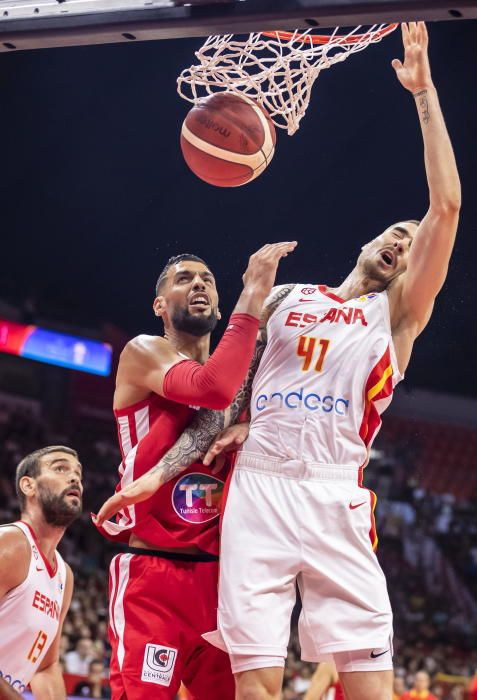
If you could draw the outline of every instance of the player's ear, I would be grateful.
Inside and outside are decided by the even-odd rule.
[[[21,492],[26,496],[30,496],[34,493],[36,484],[35,480],[31,477],[27,476],[23,476],[19,482],[19,487]]]
[[[157,297],[156,297],[153,303],[153,308],[154,314],[158,317],[162,317],[164,313],[165,307],[165,300],[163,296],[159,296]]]
[[[218,320],[221,320],[222,316],[219,308],[217,308],[216,316]]]

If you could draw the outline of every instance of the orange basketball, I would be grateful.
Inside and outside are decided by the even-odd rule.
[[[276,139],[275,128],[271,120],[264,110],[249,98],[224,92],[212,95],[202,99],[191,109],[184,121],[181,132],[181,148],[186,162],[192,171],[200,178],[210,184],[223,187],[236,187],[247,183],[259,176],[269,164],[274,154]]]

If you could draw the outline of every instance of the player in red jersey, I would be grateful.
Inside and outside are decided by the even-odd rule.
[[[113,698],[171,700],[176,694],[182,681],[196,700],[233,700],[234,684],[227,655],[207,644],[200,636],[215,624],[217,602],[219,506],[227,468],[223,468],[217,473],[197,461],[186,469],[175,466],[173,458],[156,473],[164,485],[153,497],[121,511],[116,524],[95,519],[104,535],[128,544],[128,551],[113,558],[110,571],[110,637],[112,646],[111,683]],[[213,355],[209,358],[210,335],[219,317],[217,291],[213,274],[203,260],[192,255],[181,255],[170,260],[159,277],[153,306],[155,314],[164,321],[165,337],[139,336],[131,341],[122,352],[118,369],[114,405],[123,460],[119,488],[123,488],[156,465],[186,428],[192,429],[200,407],[225,409],[232,401],[245,377],[254,351],[261,307],[273,284],[279,260],[294,249],[295,242],[266,245],[251,257],[244,278],[244,287],[226,331]]]
[[[37,700],[66,700],[66,693],[59,661],[59,650],[63,622],[70,604],[73,588],[73,573],[56,549],[68,525],[80,515],[82,507],[82,468],[76,452],[69,447],[51,446],[36,451],[25,457],[16,468],[16,487],[21,509],[21,520],[0,527],[0,675],[0,700],[20,700],[21,695],[29,683]]]

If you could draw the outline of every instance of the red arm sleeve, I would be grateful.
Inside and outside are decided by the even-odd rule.
[[[218,410],[224,409],[229,406],[245,378],[253,356],[259,325],[259,320],[247,314],[238,313],[231,316],[228,327],[216,349],[204,365],[191,360],[180,362],[169,369],[164,378],[163,389],[165,398],[180,403]]]

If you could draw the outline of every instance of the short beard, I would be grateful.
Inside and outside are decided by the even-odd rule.
[[[211,333],[215,328],[218,321],[216,311],[212,308],[210,315],[206,316],[202,314],[198,315],[191,315],[187,308],[176,308],[171,316],[171,321],[175,330],[189,334],[196,337],[201,337]]]
[[[82,513],[82,504],[81,497],[79,497],[79,505],[76,506],[68,504],[65,499],[67,493],[71,488],[66,489],[60,494],[55,494],[45,487],[40,485],[39,490],[40,501],[44,518],[47,524],[56,527],[61,527],[66,528]]]
[[[383,291],[387,288],[394,278],[390,279],[386,274],[379,269],[377,265],[370,260],[363,260],[362,267],[365,277],[374,283],[375,283],[375,288],[372,289],[377,292]]]

